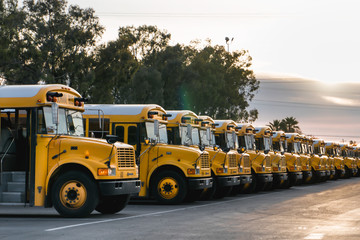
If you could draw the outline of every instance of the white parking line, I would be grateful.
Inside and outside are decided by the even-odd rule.
[[[310,234],[303,239],[323,239],[324,235],[323,233],[312,233]]]
[[[243,197],[226,201],[212,203],[195,206],[181,208],[165,211],[156,212],[145,214],[120,218],[109,219],[105,220],[90,222],[83,223],[70,225],[55,228],[47,229],[44,231],[48,232],[78,227],[89,225],[99,224],[104,223],[118,221],[126,220],[131,219],[144,217],[149,216],[164,214],[192,209],[211,206],[213,205],[226,204],[230,202],[232,202],[246,200],[257,197],[262,196],[264,195],[262,193],[261,195],[257,195],[248,197]],[[270,194],[266,194],[266,195],[273,194],[275,193],[268,193]]]

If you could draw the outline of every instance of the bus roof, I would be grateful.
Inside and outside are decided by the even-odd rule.
[[[271,136],[272,131],[271,131],[270,127],[266,126],[258,126],[256,127],[255,128],[255,136],[258,137],[265,136],[263,135]]]
[[[207,121],[211,124],[214,124],[215,123],[213,118],[209,117],[211,116],[202,115],[197,117],[200,117],[198,118],[205,120],[203,121]]]
[[[138,122],[149,118],[149,112],[155,111],[162,115],[167,113],[161,106],[154,104],[85,104],[85,111],[83,114],[84,116],[91,115],[98,116],[100,109],[104,114],[106,116],[114,116],[114,118],[118,117],[123,122],[129,121],[134,122]]]
[[[184,116],[190,116],[196,118],[198,118],[198,116],[193,112],[189,110],[166,110],[167,114],[172,114],[170,115],[172,116],[168,117],[168,121],[171,122],[177,121],[179,123],[181,122],[181,118]]]
[[[214,120],[214,123],[219,125],[216,126],[216,131],[224,131],[224,132],[228,130],[228,126],[230,126],[234,128],[234,131],[237,125],[235,121],[231,120]]]
[[[255,129],[253,125],[249,123],[236,123],[237,129],[238,129],[237,133],[242,136],[242,135],[247,134],[254,134],[254,129]]]
[[[49,105],[53,103],[47,99],[47,94],[50,92],[57,92],[62,94],[62,96],[57,97],[57,102],[59,106],[64,106],[76,109],[83,110],[83,105],[79,106],[74,106],[75,98],[81,98],[81,95],[75,90],[70,87],[64,85],[58,84],[53,84],[49,85],[8,85],[0,86],[0,108],[14,108],[37,107],[40,105]]]
[[[276,141],[279,141],[281,137],[285,137],[285,132],[283,131],[273,131],[272,134],[272,139]]]

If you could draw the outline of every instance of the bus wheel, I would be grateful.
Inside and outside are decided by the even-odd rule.
[[[103,196],[101,197],[98,205],[95,209],[97,211],[103,214],[113,214],[118,212],[125,208],[129,202],[130,196],[128,193],[127,195],[109,196]]]
[[[256,192],[258,183],[256,174],[253,173],[252,176],[252,181],[248,187],[244,189],[244,193],[252,193]]]
[[[176,172],[172,171],[162,171],[155,177],[152,188],[152,194],[158,202],[165,204],[178,204],[184,201],[188,191],[186,182],[183,176]]]
[[[54,183],[52,190],[52,201],[55,208],[59,213],[61,215],[65,217],[84,217],[90,215],[95,208],[98,203],[99,196],[97,187],[95,181],[86,174],[82,172],[78,171],[69,171],[60,176]]]

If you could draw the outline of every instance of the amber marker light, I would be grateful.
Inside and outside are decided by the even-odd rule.
[[[195,169],[189,168],[187,170],[188,175],[195,175],[196,171]]]
[[[89,159],[89,154],[90,156],[89,151],[86,150],[85,153],[85,158],[88,159]]]
[[[115,168],[98,168],[98,171],[97,172],[98,176],[115,176],[116,172]]]

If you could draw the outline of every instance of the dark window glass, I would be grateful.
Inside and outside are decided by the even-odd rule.
[[[109,134],[109,130],[110,120],[108,119],[101,119],[104,120],[103,125],[103,129],[99,124],[99,118],[90,118],[89,121],[89,132],[90,134],[93,133],[97,139],[98,138],[104,137]]]
[[[137,127],[135,126],[129,126],[128,129],[128,144],[132,145],[136,145],[137,143],[137,136],[136,138],[137,134],[136,135],[137,131]]]
[[[119,138],[119,141],[122,142],[124,142],[124,127],[122,126],[117,126],[115,132],[116,130],[116,136],[120,137]]]

